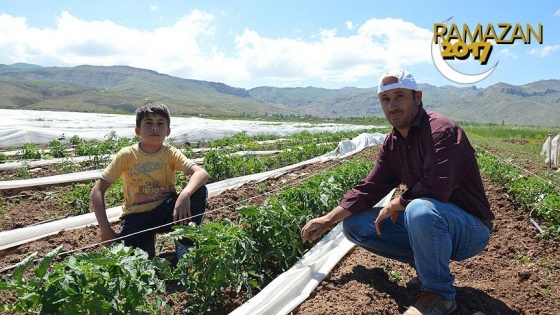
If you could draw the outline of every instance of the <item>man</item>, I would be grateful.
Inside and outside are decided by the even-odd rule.
[[[474,151],[463,130],[441,114],[424,111],[421,92],[413,76],[404,70],[384,73],[379,79],[378,96],[386,118],[393,127],[387,136],[378,154],[376,163],[368,176],[346,193],[337,206],[326,215],[309,221],[301,231],[302,242],[313,241],[335,224],[343,219],[343,232],[349,240],[375,254],[407,263],[416,269],[418,276],[408,283],[420,285],[421,293],[417,302],[403,314],[450,314],[456,309],[454,279],[450,271],[450,261],[467,259],[481,252],[488,244],[494,216],[487,201]],[[399,184],[404,184],[407,188],[399,197],[395,198],[382,208],[371,208]]]

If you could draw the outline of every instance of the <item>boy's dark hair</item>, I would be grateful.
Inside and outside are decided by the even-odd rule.
[[[164,117],[166,119],[168,127],[170,127],[170,113],[166,105],[160,102],[156,101],[151,101],[144,104],[136,110],[136,127],[140,127],[142,119],[146,117],[148,113],[157,114]]]

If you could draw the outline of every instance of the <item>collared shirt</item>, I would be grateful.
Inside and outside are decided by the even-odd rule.
[[[489,220],[494,219],[494,215],[490,208],[483,186],[476,158],[475,152],[463,130],[443,115],[426,111],[421,106],[413,121],[406,139],[394,128],[387,136],[378,154],[376,163],[369,175],[348,191],[340,201],[339,205],[355,214],[371,208],[392,190],[400,184],[405,184],[406,190],[400,195],[400,204],[406,207],[410,201],[422,197],[431,198],[444,202],[451,202],[468,212],[483,220]]]

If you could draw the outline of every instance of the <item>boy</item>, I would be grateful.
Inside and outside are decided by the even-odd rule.
[[[121,236],[125,245],[141,248],[149,254],[150,259],[155,256],[155,233],[171,232],[171,221],[183,225],[191,220],[198,225],[202,223],[206,208],[208,173],[189,159],[185,157],[179,149],[162,143],[170,133],[170,113],[166,106],[159,102],[148,102],[137,109],[135,133],[141,137],[138,144],[122,148],[102,173],[92,189],[90,197],[93,209],[100,228],[101,240],[108,247],[112,242],[107,242]],[[104,199],[106,190],[122,176],[123,178],[124,201],[120,234],[114,232],[107,218]],[[187,185],[177,194],[175,187],[175,171],[182,171],[191,177]],[[177,259],[181,258],[193,244],[191,240],[183,239],[175,244]]]

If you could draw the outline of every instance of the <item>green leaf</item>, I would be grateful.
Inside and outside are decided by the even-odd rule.
[[[44,277],[50,265],[54,258],[56,258],[62,249],[62,245],[60,246],[59,246],[54,250],[50,252],[40,261],[39,265],[35,270],[34,272],[37,277],[42,278]]]
[[[107,289],[104,285],[100,284],[96,284],[92,289],[93,292],[109,300],[112,300],[114,297],[113,293]]]
[[[21,283],[25,272],[33,263],[35,258],[37,255],[36,251],[23,260],[18,264],[17,265],[12,274],[12,278],[18,283]]]

